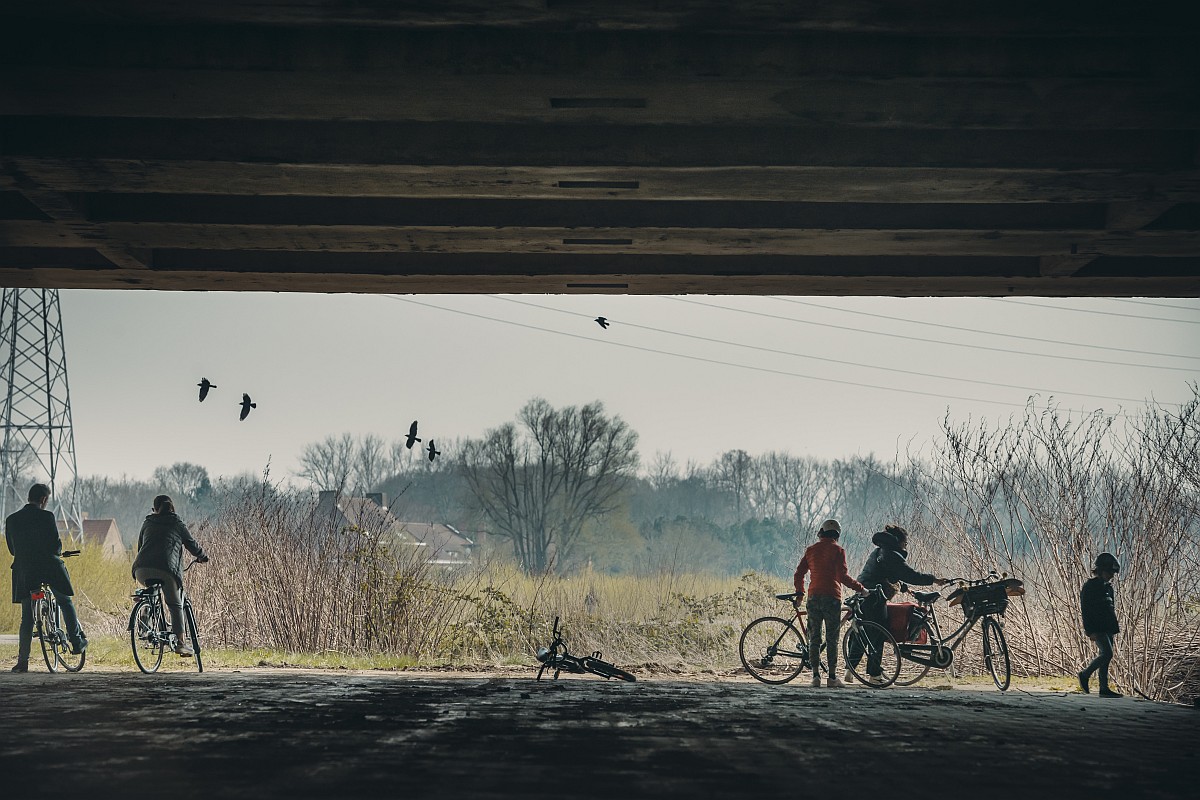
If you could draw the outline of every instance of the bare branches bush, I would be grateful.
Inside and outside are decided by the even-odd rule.
[[[984,424],[944,425],[944,442],[920,484],[923,506],[914,516],[938,554],[941,573],[959,570],[975,576],[996,566],[1025,580],[1028,594],[1010,605],[1007,630],[1017,671],[1029,674],[1072,674],[1090,659],[1095,649],[1081,631],[1078,594],[1098,552],[1113,552],[1122,563],[1117,606],[1122,631],[1113,667],[1131,688],[1156,698],[1171,699],[1195,692],[1200,666],[1200,570],[1196,569],[1200,539],[1200,486],[1197,481],[1196,456],[1200,451],[1200,395],[1193,386],[1194,399],[1175,412],[1153,405],[1139,416],[1065,415],[1053,406],[1039,412],[1031,405],[1021,418],[997,429]]]

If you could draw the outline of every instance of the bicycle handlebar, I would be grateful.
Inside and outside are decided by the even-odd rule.
[[[63,551],[60,555],[65,558],[77,556],[82,552],[79,550],[70,550],[68,551]]]

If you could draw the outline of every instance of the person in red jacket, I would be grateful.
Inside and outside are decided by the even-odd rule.
[[[806,608],[808,616],[807,631],[813,675],[812,686],[820,687],[820,654],[821,632],[824,627],[828,671],[827,684],[828,688],[844,688],[845,684],[836,677],[838,644],[842,609],[842,586],[847,586],[865,594],[865,586],[848,574],[845,550],[836,542],[840,536],[840,524],[831,518],[823,523],[818,532],[818,541],[806,550],[795,572],[794,583],[797,594],[794,602],[798,606],[804,595],[806,574],[811,573],[811,581]]]

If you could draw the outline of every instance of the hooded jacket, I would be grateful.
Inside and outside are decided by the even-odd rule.
[[[19,603],[28,598],[31,591],[37,591],[43,582],[48,584],[57,595],[70,596],[74,594],[69,575],[61,557],[62,547],[57,523],[54,514],[34,504],[29,504],[7,517],[5,524],[5,534],[7,547],[14,558],[12,566],[12,603]]]
[[[184,547],[196,558],[204,560],[207,556],[201,546],[197,543],[180,518],[172,512],[147,515],[140,532],[137,555],[133,563],[132,568],[136,578],[136,570],[140,568],[154,568],[172,573],[178,585],[182,586],[182,551]]]
[[[872,542],[877,547],[868,557],[858,579],[868,590],[878,585],[882,587],[887,599],[892,598],[899,590],[899,582],[921,586],[933,585],[937,577],[931,574],[918,572],[907,564],[907,551],[901,549],[898,538],[884,530],[873,535]]]

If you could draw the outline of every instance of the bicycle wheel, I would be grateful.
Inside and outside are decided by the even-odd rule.
[[[53,638],[58,634],[54,620],[54,610],[47,592],[47,598],[35,601],[34,614],[35,623],[42,653],[49,671],[53,673],[58,671],[59,666]]]
[[[86,650],[74,655],[70,651],[69,638],[63,626],[63,619],[61,609],[56,601],[52,603],[53,608],[56,634],[54,639],[55,645],[55,653],[60,664],[70,673],[77,673],[82,669],[86,660]]]
[[[925,676],[930,669],[930,665],[910,660],[905,657],[907,651],[905,643],[898,644],[900,656],[899,671],[894,683],[898,686],[909,686],[915,684]],[[922,623],[921,630],[924,634],[924,642],[928,645],[934,642],[932,629],[927,621]],[[923,651],[918,651],[923,658],[927,658],[929,654]],[[918,642],[923,640],[919,633],[915,638]]]
[[[185,600],[184,605],[184,610],[185,624],[187,628],[187,634],[190,638],[194,653],[194,658],[198,673],[203,673],[203,666],[199,635],[193,608],[189,600]]]
[[[632,682],[636,681],[636,677],[608,662],[595,658],[589,657],[585,657],[581,659],[582,666],[588,671],[606,678],[618,678],[622,680]]]
[[[899,648],[887,628],[874,622],[851,622],[843,641],[843,655],[847,668],[857,680],[871,688],[886,688],[894,683],[900,672],[900,660]],[[869,674],[872,670],[873,662],[878,662],[879,675],[874,676]],[[854,655],[859,658],[856,664]]]
[[[744,629],[739,641],[739,657],[744,667],[751,676],[764,683],[775,685],[785,684],[799,675],[807,665],[809,654],[807,642],[803,633],[790,621],[775,617],[764,617],[753,621]]]
[[[996,686],[1001,691],[1005,691],[1009,688],[1011,677],[1011,668],[1009,652],[1007,642],[1001,626],[992,616],[984,617],[982,631],[984,660]]]
[[[160,667],[169,637],[169,629],[166,623],[161,606],[148,601],[143,600],[136,603],[131,615],[129,625],[131,647],[134,659],[141,672],[148,674],[156,672]]]

